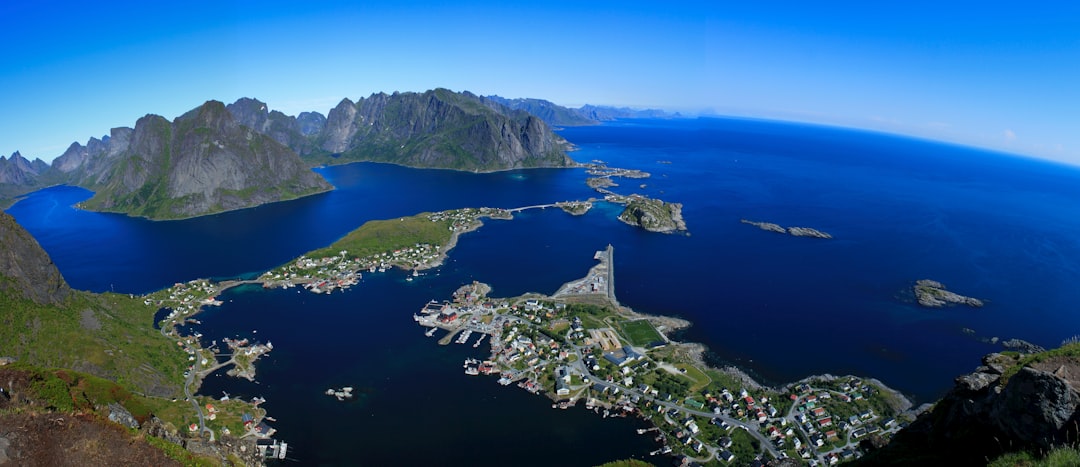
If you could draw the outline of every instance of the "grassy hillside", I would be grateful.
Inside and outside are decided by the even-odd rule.
[[[152,328],[155,307],[145,305],[139,298],[116,294],[97,294],[76,291],[64,302],[57,305],[40,305],[9,293],[0,293],[0,356],[10,356],[20,361],[47,367],[70,368],[113,380],[130,390],[144,394],[165,397],[175,397],[181,394],[182,374],[187,364],[185,354],[177,349],[175,344]]]

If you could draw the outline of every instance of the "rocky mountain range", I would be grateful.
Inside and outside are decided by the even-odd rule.
[[[29,161],[16,151],[8,159],[0,155],[0,184],[27,185],[33,183],[36,177],[48,170],[49,165],[37,157],[34,161]]]
[[[267,110],[265,103],[252,99],[242,99],[227,107],[238,121],[288,146],[313,165],[361,161],[380,161],[415,167],[445,168],[475,171],[485,171],[539,167],[563,167],[573,164],[564,152],[568,144],[541,119],[524,111],[485,105],[482,99],[468,92],[456,93],[443,88],[420,93],[379,93],[354,101],[345,98],[324,117],[316,112],[306,112],[294,117]]]
[[[161,219],[186,218],[294,198],[333,189],[325,180],[308,169],[312,166],[360,161],[379,161],[415,167],[484,171],[539,167],[566,167],[574,163],[565,153],[569,145],[538,116],[487,101],[470,93],[437,89],[421,93],[379,93],[354,101],[345,98],[325,116],[317,112],[304,112],[294,117],[270,110],[264,102],[245,97],[229,105],[212,100],[170,122],[162,116],[146,115],[132,127],[113,128],[106,137],[89,139],[85,145],[75,142],[49,166],[39,159],[31,163],[16,152],[9,158],[0,157],[0,205],[10,204],[16,196],[53,184],[73,184],[95,191],[94,197],[82,204],[84,208]]]
[[[0,208],[5,204],[1,201],[6,198],[11,198],[36,189],[42,186],[42,175],[50,170],[49,165],[40,159],[36,159],[32,162],[23,157],[17,150],[8,158],[0,155]]]

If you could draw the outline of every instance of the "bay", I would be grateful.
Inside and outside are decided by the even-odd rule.
[[[680,337],[707,344],[716,363],[734,363],[773,385],[824,372],[876,377],[920,402],[933,401],[951,386],[954,377],[975,367],[982,354],[1002,349],[979,338],[1019,338],[1050,347],[1079,332],[1080,264],[1080,170],[1074,167],[921,140],[836,128],[743,119],[637,120],[561,130],[561,134],[580,148],[572,157],[651,172],[648,179],[619,179],[618,193],[639,193],[683,204],[690,236],[649,233],[617,222],[620,207],[601,202],[585,216],[573,217],[554,209],[521,213],[512,221],[487,220],[484,228],[464,236],[445,265],[410,283],[399,273],[368,276],[350,292],[327,296],[240,289],[225,294],[226,305],[200,316],[206,337],[243,336],[273,341],[276,350],[258,366],[260,384],[250,385],[222,377],[208,379],[202,393],[216,395],[222,390],[265,397],[283,438],[295,443],[300,461],[322,464],[387,463],[425,442],[444,456],[472,454],[471,463],[495,464],[536,445],[560,447],[535,457],[537,463],[556,463],[570,456],[585,464],[646,453],[652,442],[632,433],[633,422],[604,420],[584,412],[551,410],[543,400],[485,378],[463,376],[459,362],[472,354],[472,346],[437,347],[409,318],[426,300],[447,298],[453,289],[474,279],[493,284],[495,296],[554,291],[562,282],[581,276],[593,264],[591,252],[614,245],[617,297],[639,312],[682,316],[695,324]],[[467,206],[513,207],[594,196],[581,169],[544,169],[475,174],[365,163],[318,169],[339,189],[324,195],[184,221],[156,222],[77,210],[69,206],[89,196],[88,191],[64,186],[41,190],[8,210],[39,240],[75,288],[141,293],[198,277],[232,277],[258,273],[330,242],[366,221]],[[988,300],[984,308],[923,309],[911,303],[910,285],[923,277],[939,280],[958,293]],[[823,240],[772,234],[738,222],[742,218],[821,229],[836,238]],[[321,393],[329,386],[367,387],[363,400],[344,406]],[[438,458],[401,458],[400,463],[435,462]],[[482,443],[484,450],[455,448]]]

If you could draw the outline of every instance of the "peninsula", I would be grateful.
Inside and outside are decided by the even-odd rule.
[[[891,436],[913,418],[910,401],[877,380],[855,377],[816,376],[778,388],[765,387],[738,370],[713,368],[704,362],[702,345],[674,341],[665,334],[690,324],[673,318],[643,315],[619,304],[614,295],[613,247],[595,253],[596,264],[583,278],[567,282],[552,295],[529,294],[507,298],[489,297],[491,287],[479,282],[463,285],[449,300],[428,302],[412,318],[432,336],[440,330],[446,332],[438,344],[467,343],[475,337],[474,348],[486,341],[491,353],[485,360],[467,359],[464,365],[467,375],[498,375],[498,382],[551,398],[554,408],[566,408],[580,402],[601,416],[636,416],[650,421],[654,427],[638,431],[659,443],[654,455],[680,456],[689,461],[749,464],[756,460],[791,458],[830,464],[854,458],[861,439]]]

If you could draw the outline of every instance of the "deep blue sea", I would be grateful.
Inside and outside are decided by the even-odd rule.
[[[410,318],[427,300],[447,298],[456,287],[475,279],[493,284],[496,297],[532,291],[549,293],[593,266],[592,253],[610,243],[615,247],[616,293],[621,302],[641,312],[681,316],[695,323],[681,338],[706,343],[715,362],[737,364],[767,383],[778,384],[824,372],[876,377],[919,402],[933,401],[951,386],[954,377],[979,365],[979,356],[1002,348],[980,338],[1019,338],[1050,347],[1080,332],[1080,168],[916,139],[812,125],[720,118],[687,120],[635,120],[560,130],[579,149],[571,157],[651,172],[649,179],[619,179],[616,193],[641,193],[682,204],[690,236],[649,233],[617,222],[618,206],[600,204],[585,216],[573,217],[559,210],[527,211],[512,221],[488,221],[481,230],[463,236],[445,265],[410,283],[398,272],[369,276],[349,292],[329,295],[238,288],[223,295],[226,305],[200,315],[207,338],[241,336],[273,341],[275,349],[258,367],[259,385],[212,376],[201,392],[266,397],[281,437],[291,442],[291,457],[308,464],[467,463],[591,464],[648,453],[653,442],[634,433],[635,421],[602,419],[583,410],[553,411],[544,399],[462,373],[460,361],[482,353],[469,346],[438,347]],[[338,238],[366,221],[467,206],[512,207],[595,196],[582,169],[544,169],[478,174],[362,163],[317,169],[339,189],[305,199],[184,221],[157,222],[76,210],[70,206],[91,195],[81,188],[55,187],[37,192],[7,210],[40,241],[73,287],[91,290],[142,293],[198,277],[228,278],[259,273]],[[910,284],[924,278],[939,280],[956,292],[987,300],[985,308],[922,309],[912,303]],[[738,222],[742,218],[821,229],[836,238],[823,240],[774,234]],[[361,400],[342,405],[322,393],[327,387],[348,385],[364,389]]]

